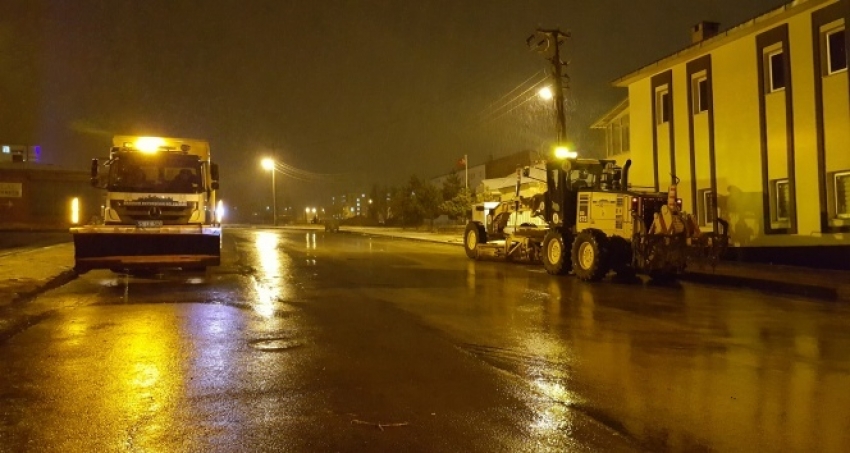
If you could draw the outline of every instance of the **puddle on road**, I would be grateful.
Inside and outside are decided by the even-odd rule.
[[[301,347],[305,345],[304,341],[288,338],[272,338],[268,339],[263,339],[253,340],[249,342],[250,346],[261,351],[270,352],[282,352]]]

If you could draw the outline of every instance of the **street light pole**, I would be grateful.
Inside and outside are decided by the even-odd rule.
[[[269,158],[264,158],[261,162],[262,167],[267,170],[271,172],[272,191],[273,205],[273,225],[276,226],[278,225],[277,207],[276,198],[276,185],[275,181],[276,163],[273,159]]]
[[[278,224],[277,206],[276,199],[276,189],[275,176],[276,170],[273,168],[271,171],[272,190],[273,202],[273,226],[277,226]]]

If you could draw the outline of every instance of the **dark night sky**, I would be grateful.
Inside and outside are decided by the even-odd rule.
[[[278,0],[198,1],[170,0],[1,0],[0,5],[0,135],[1,143],[42,144],[47,162],[85,170],[88,159],[104,155],[114,133],[206,138],[211,142],[214,159],[222,165],[223,198],[247,208],[269,197],[268,176],[259,169],[258,159],[273,152],[285,163],[315,173],[344,174],[327,183],[310,183],[282,177],[280,188],[295,206],[320,203],[333,191],[367,191],[371,183],[398,184],[414,173],[427,178],[450,171],[459,157],[468,153],[472,164],[526,149],[542,149],[554,139],[554,121],[549,111],[538,102],[529,102],[508,113],[498,107],[514,96],[502,96],[548,65],[541,55],[529,51],[524,41],[538,26],[572,31],[566,58],[570,60],[570,134],[579,147],[593,154],[598,139],[586,127],[627,95],[609,85],[612,80],[690,44],[689,27],[701,20],[719,21],[724,29],[782,4],[784,0],[371,0],[349,1]]]

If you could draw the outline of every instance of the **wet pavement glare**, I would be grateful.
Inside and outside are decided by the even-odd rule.
[[[467,259],[460,247],[355,235],[292,230],[228,229],[224,236],[223,265],[206,273],[126,277],[96,270],[21,307],[34,321],[0,342],[0,451],[801,451],[845,451],[850,440],[850,309],[838,304],[685,283],[660,286],[641,281],[587,284],[570,277],[551,277],[536,266]]]

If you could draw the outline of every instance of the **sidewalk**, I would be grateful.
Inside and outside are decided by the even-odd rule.
[[[58,287],[74,278],[74,252],[73,243],[68,242],[44,247],[24,247],[0,250],[0,308],[17,301],[51,288]]]
[[[825,300],[835,300],[850,301],[850,271],[826,270],[799,267],[723,261],[713,269],[709,266],[689,268],[682,280],[698,283],[742,287],[772,292],[798,295]],[[385,236],[451,244],[462,246],[462,235],[433,233],[396,228],[356,227],[342,226],[340,232],[350,232],[378,236]],[[460,254],[464,259],[466,255]]]

